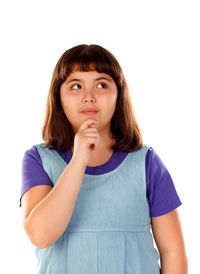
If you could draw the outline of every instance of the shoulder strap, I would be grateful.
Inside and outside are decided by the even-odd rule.
[[[36,144],[39,154],[41,158],[44,170],[45,170],[53,184],[55,185],[55,184],[61,175],[65,168],[66,168],[67,164],[64,160],[59,154],[56,150],[50,149],[48,147],[46,148],[44,147],[44,143],[39,143],[41,144]]]

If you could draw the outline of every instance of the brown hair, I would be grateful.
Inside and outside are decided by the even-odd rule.
[[[67,78],[71,72],[78,71],[89,71],[94,70],[100,73],[104,73],[110,75],[117,85],[118,93],[116,109],[111,120],[111,128],[112,135],[118,139],[118,142],[113,145],[112,149],[115,151],[121,151],[130,152],[138,150],[142,145],[142,136],[134,112],[128,87],[121,67],[114,55],[104,48],[98,45],[92,44],[88,45],[86,44],[82,44],[66,50],[56,64],[53,74],[47,99],[45,120],[42,129],[42,136],[45,143],[45,147],[49,147],[51,149],[59,149],[63,151],[71,148],[74,142],[74,133],[72,127],[63,110],[60,99],[60,86]]]

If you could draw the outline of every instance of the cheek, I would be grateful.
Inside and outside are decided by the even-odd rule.
[[[109,95],[107,99],[106,97],[105,104],[107,107],[108,109],[109,107],[110,111],[113,111],[113,108],[115,108],[117,100],[117,98],[116,94],[111,94],[113,95]]]
[[[73,112],[73,110],[75,111],[77,107],[76,101],[72,98],[70,96],[66,96],[62,98],[61,96],[61,102],[64,112],[67,113]]]
[[[105,118],[107,120],[111,119],[111,118],[113,115],[115,111],[117,99],[116,95],[108,95],[110,96],[106,96],[101,104],[102,108],[101,114],[102,114],[103,119]]]
[[[111,98],[111,102],[115,107],[117,100],[117,95],[115,93]]]
[[[75,105],[74,107],[73,101],[69,100],[65,100],[67,99],[63,100],[62,107],[63,107],[63,111],[65,114],[65,115],[70,123],[71,123],[72,127],[76,127],[77,125],[77,109]]]

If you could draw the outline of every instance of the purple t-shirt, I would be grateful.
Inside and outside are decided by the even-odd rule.
[[[161,159],[152,147],[147,150],[145,162],[146,180],[146,196],[149,207],[150,215],[151,217],[155,217],[163,215],[175,209],[182,204],[178,195],[175,188],[173,181],[169,172],[164,164]],[[49,177],[44,169],[37,147],[33,145],[31,148],[25,151],[22,162],[22,181],[20,199],[20,208],[21,206],[21,199],[23,195],[26,191],[32,187],[39,185],[47,185],[54,186]],[[87,166],[85,172],[86,174],[97,175],[106,173],[118,167],[128,154],[127,152],[116,152],[114,151],[109,161],[102,165],[96,166]],[[67,164],[69,163],[72,157],[72,153],[70,149],[66,150],[68,151],[62,152],[58,149],[57,151]]]

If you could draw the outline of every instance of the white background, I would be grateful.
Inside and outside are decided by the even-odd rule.
[[[0,102],[1,134],[1,197],[0,201],[1,215],[1,269],[4,274],[11,273],[34,274],[36,270],[35,247],[31,242],[23,229],[19,202],[21,186],[21,163],[24,152],[33,145],[42,142],[41,129],[44,119],[46,100],[53,70],[57,61],[64,51],[79,44],[99,44],[113,53],[121,65],[129,87],[137,119],[142,131],[144,143],[152,146],[164,162],[172,177],[179,196],[183,204],[178,209],[182,225],[189,262],[189,274],[199,274],[199,248],[200,242],[199,233],[200,229],[199,220],[199,200],[200,182],[199,169],[200,137],[199,122],[200,112],[199,108],[200,78],[200,12],[199,1],[156,0],[150,1],[50,1],[8,1],[0,3],[0,17],[1,39],[0,48],[1,98]]]

